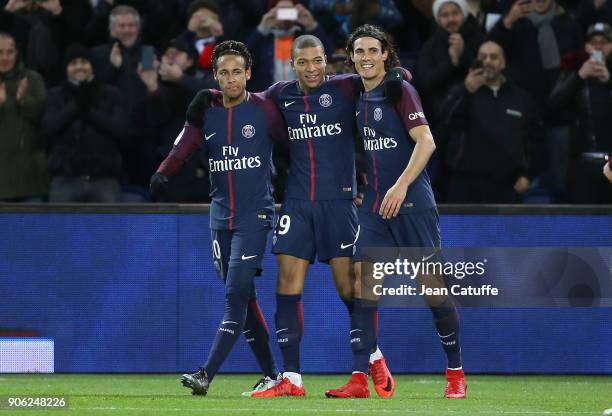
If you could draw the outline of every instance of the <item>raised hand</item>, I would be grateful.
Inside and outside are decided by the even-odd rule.
[[[110,59],[111,64],[116,68],[122,67],[121,66],[123,61],[122,56],[121,50],[118,41],[117,43],[116,41],[111,50]]]
[[[451,61],[454,66],[458,66],[459,62],[464,50],[465,43],[463,38],[461,34],[458,33],[454,33],[449,36],[449,47],[448,51]]]

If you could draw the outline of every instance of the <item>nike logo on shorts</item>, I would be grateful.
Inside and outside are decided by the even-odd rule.
[[[257,255],[246,256],[243,254],[241,258],[243,260],[247,260],[257,257]]]
[[[342,242],[340,248],[343,249],[345,249],[353,245],[354,243],[347,244],[343,243]]]

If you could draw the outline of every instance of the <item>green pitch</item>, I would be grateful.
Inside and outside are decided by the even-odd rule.
[[[403,415],[600,415],[604,409],[612,407],[612,378],[591,376],[468,376],[468,400],[443,400],[444,379],[443,375],[408,375],[396,377],[397,389],[392,400],[379,398],[346,400],[324,398],[324,390],[342,385],[347,379],[347,375],[306,375],[304,379],[308,397],[299,398],[256,399],[241,397],[241,392],[249,389],[259,378],[254,375],[217,375],[207,397],[191,396],[190,391],[180,385],[179,375],[0,375],[0,396],[41,396],[62,396],[68,398],[69,410],[38,411],[32,410],[0,410],[0,415],[85,415],[89,416],[110,415],[279,415]]]

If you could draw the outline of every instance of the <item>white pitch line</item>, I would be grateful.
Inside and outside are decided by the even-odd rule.
[[[215,408],[205,407],[197,409],[181,408],[161,408],[139,407],[91,407],[87,408],[81,407],[72,407],[71,410],[76,411],[82,410],[89,411],[147,411],[190,412],[255,412],[274,413],[298,411],[307,411],[310,413],[365,413],[372,412],[372,409],[323,409],[311,408],[305,409],[289,408],[285,407],[281,409],[277,408],[264,409],[262,408]],[[492,411],[496,414],[519,415],[568,415],[593,414],[593,412],[585,411],[567,412],[569,411],[511,411],[495,410],[494,409],[478,411],[470,410],[470,413],[479,414],[491,414]],[[411,413],[439,415],[441,410],[431,410],[431,411],[403,409],[383,409],[377,408],[374,413],[400,414],[409,414]],[[446,408],[444,414],[462,414],[467,411],[461,410],[454,411]]]

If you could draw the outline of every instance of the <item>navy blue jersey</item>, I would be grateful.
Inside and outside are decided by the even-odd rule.
[[[266,91],[266,96],[276,103],[283,115],[288,128],[290,155],[290,170],[286,186],[286,198],[309,200],[325,200],[352,199],[356,194],[354,140],[356,136],[354,111],[356,101],[362,88],[361,80],[357,75],[348,74],[328,77],[321,87],[307,94],[301,89],[297,80],[286,82],[277,82]]]
[[[409,131],[415,127],[428,124],[422,109],[421,102],[417,92],[408,82],[403,81],[403,91],[401,101],[395,105],[387,101],[383,96],[383,86],[381,85],[370,91],[361,93],[356,113],[358,125],[367,155],[367,175],[368,183],[363,201],[362,208],[377,214],[384,197],[389,188],[394,185],[407,166],[416,144],[409,135]],[[408,188],[407,195],[401,206],[399,213],[404,214],[428,209],[436,206],[428,174],[425,169]]]
[[[271,221],[274,211],[271,181],[271,160],[273,140],[286,140],[286,128],[281,115],[273,102],[267,99],[261,94],[248,93],[247,98],[237,106],[226,108],[222,105],[222,96],[213,90],[214,99],[211,106],[202,111],[202,129],[196,134],[187,134],[185,129],[177,139],[173,151],[158,170],[164,174],[175,169],[170,156],[183,161],[199,147],[203,147],[207,155],[212,201],[210,215],[210,227],[217,230],[244,228],[264,220]]]

